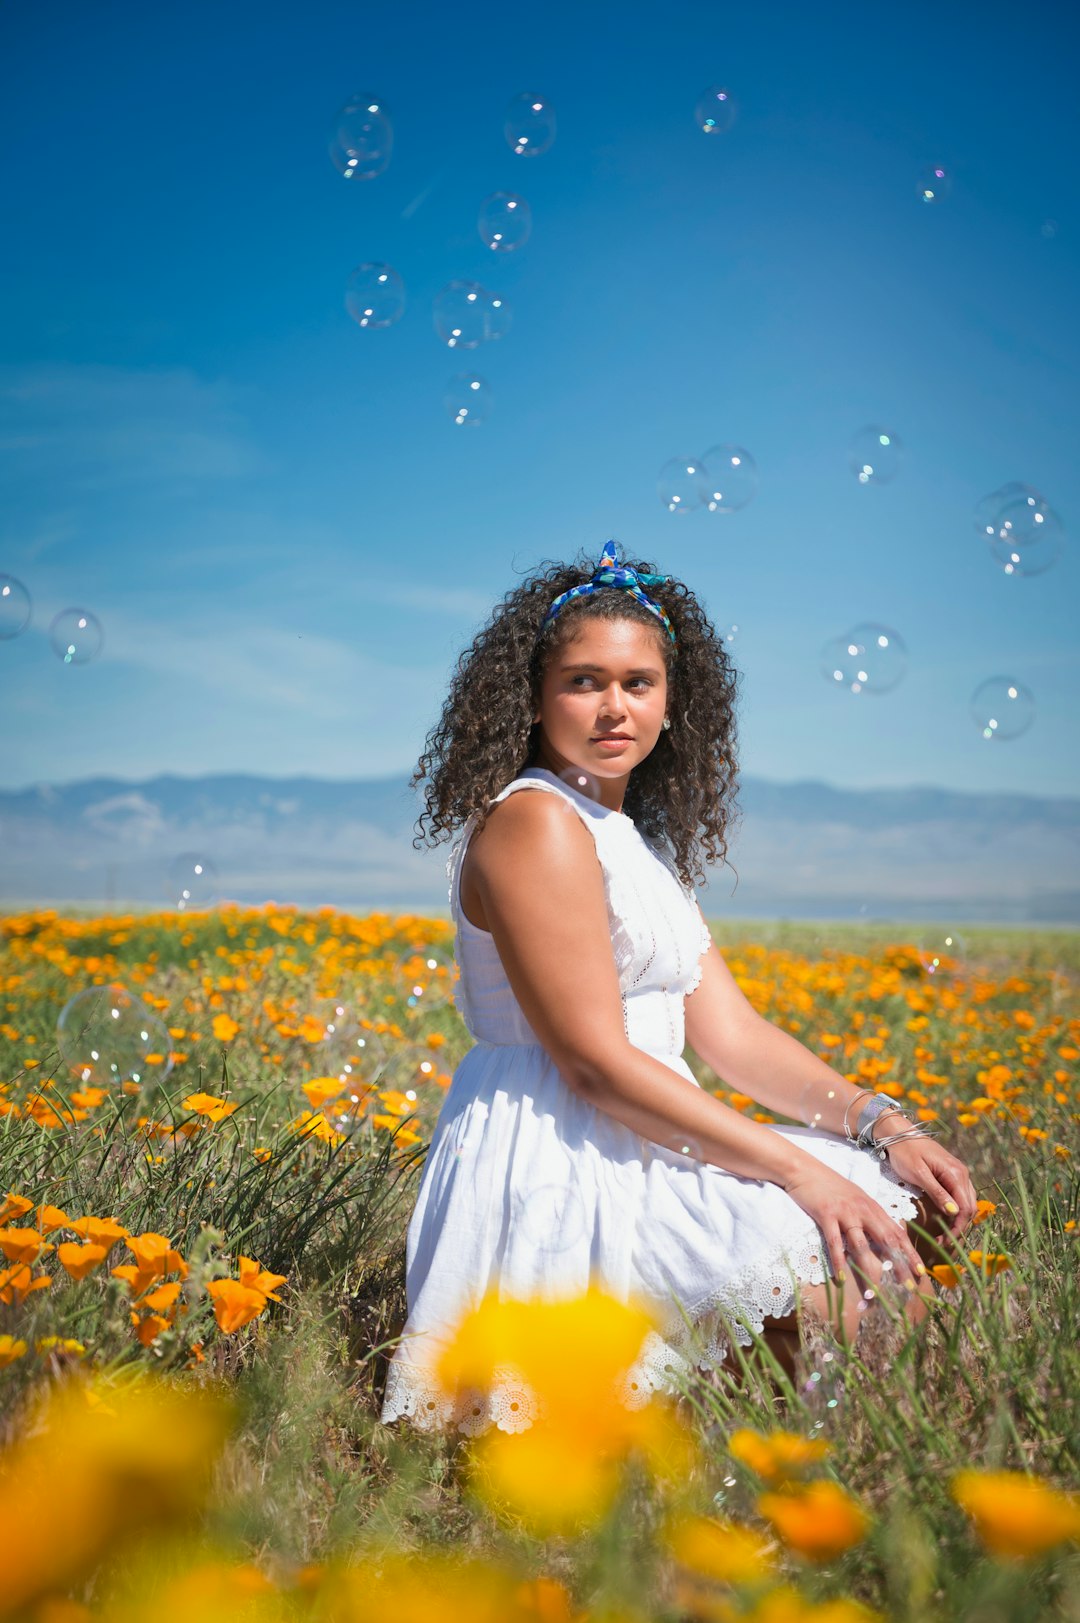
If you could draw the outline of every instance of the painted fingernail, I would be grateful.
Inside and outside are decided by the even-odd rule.
[[[843,1283],[846,1279],[846,1272],[842,1269],[838,1272],[837,1276],[837,1282]]]
[[[926,1275],[928,1271],[925,1264],[919,1262],[916,1266],[916,1272],[921,1275]]]
[[[904,1281],[904,1288],[910,1292],[913,1292],[916,1288],[914,1280],[909,1279]]]
[[[959,1209],[957,1204],[954,1201],[950,1200],[945,1203],[945,1210],[952,1214],[958,1213]]]

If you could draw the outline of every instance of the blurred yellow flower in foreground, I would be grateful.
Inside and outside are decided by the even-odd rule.
[[[774,1565],[772,1541],[759,1531],[714,1518],[686,1515],[668,1526],[664,1541],[672,1556],[679,1565],[697,1576],[714,1582],[740,1584],[758,1581],[767,1576]]]
[[[780,1486],[801,1479],[810,1467],[824,1459],[830,1451],[830,1445],[823,1439],[808,1440],[797,1433],[781,1430],[765,1435],[749,1429],[739,1429],[727,1440],[730,1454],[771,1485]]]
[[[1080,1539],[1080,1496],[1059,1491],[1034,1477],[1014,1471],[982,1471],[971,1469],[955,1473],[949,1486],[953,1497],[972,1519],[981,1542],[996,1556],[1011,1559],[1035,1558],[1068,1539]]]
[[[683,1479],[695,1460],[691,1435],[659,1399],[632,1411],[622,1399],[626,1376],[656,1324],[644,1305],[620,1302],[593,1288],[578,1297],[552,1301],[500,1301],[493,1292],[460,1322],[454,1338],[436,1360],[435,1377],[446,1392],[457,1399],[495,1387],[519,1389],[515,1407],[522,1420],[513,1430],[490,1429],[476,1444],[472,1457],[474,1486],[492,1503],[504,1503],[542,1533],[566,1531],[600,1520],[618,1492],[623,1462],[632,1453],[643,1457],[656,1477]]]
[[[887,1623],[881,1614],[849,1598],[843,1597],[816,1602],[806,1597],[790,1586],[782,1586],[768,1593],[750,1612],[738,1614],[745,1623]]]
[[[447,1623],[555,1623],[571,1623],[574,1615],[568,1594],[561,1584],[549,1579],[521,1582],[516,1575],[477,1557],[456,1561],[441,1555],[397,1551],[326,1575],[319,1587],[320,1617],[335,1623]]]
[[[27,1341],[13,1337],[9,1334],[2,1334],[0,1338],[0,1370],[26,1354],[27,1350]]]
[[[210,1473],[227,1434],[232,1412],[220,1397],[189,1387],[136,1377],[119,1382],[73,1380],[50,1391],[38,1405],[26,1434],[0,1456],[0,1523],[5,1535],[4,1575],[0,1593],[0,1617],[18,1616],[44,1597],[59,1594],[89,1576],[108,1549],[154,1526],[169,1526],[199,1508],[208,1486]]]
[[[1000,1272],[1011,1270],[1012,1262],[1008,1255],[1001,1253],[985,1253],[980,1250],[973,1250],[968,1253],[969,1259],[974,1267],[991,1277]]]
[[[842,1487],[832,1481],[818,1480],[807,1484],[796,1491],[767,1493],[758,1497],[757,1506],[759,1513],[774,1526],[786,1545],[810,1561],[821,1563],[830,1561],[863,1539],[869,1527],[869,1518],[859,1505]]]

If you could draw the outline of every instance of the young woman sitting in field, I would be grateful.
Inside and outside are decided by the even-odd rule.
[[[457,1006],[475,1043],[454,1072],[427,1156],[406,1246],[408,1318],[389,1368],[382,1419],[473,1432],[528,1423],[527,1400],[507,1386],[463,1404],[442,1394],[425,1367],[464,1313],[489,1290],[520,1299],[576,1294],[593,1284],[622,1299],[647,1300],[660,1324],[628,1381],[635,1402],[671,1385],[670,1372],[729,1359],[731,1345],[763,1332],[790,1369],[803,1308],[853,1341],[872,1292],[889,1269],[914,1321],[933,1287],[907,1220],[957,1237],[973,1217],[977,1197],[966,1167],[886,1096],[859,1089],[750,1007],[713,942],[692,890],[705,862],[723,861],[735,787],[735,673],[725,648],[690,589],[672,578],[621,564],[611,541],[597,565],[553,564],[511,591],[462,657],[412,783],[425,781],[429,838],[462,829],[448,865],[459,970]],[[701,1089],[682,1056],[685,1042],[724,1083],[802,1126],[756,1122]]]

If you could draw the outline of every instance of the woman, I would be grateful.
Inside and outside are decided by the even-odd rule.
[[[921,1317],[932,1284],[905,1220],[929,1223],[933,1206],[954,1237],[971,1221],[977,1199],[966,1167],[888,1097],[858,1089],[749,1006],[712,941],[692,889],[705,861],[723,860],[735,784],[735,676],[728,654],[689,587],[620,560],[610,541],[598,565],[552,564],[509,593],[461,659],[412,783],[425,780],[429,837],[463,828],[448,865],[451,912],[457,926],[458,1007],[475,1042],[456,1070],[433,1135],[407,1240],[408,1322],[390,1365],[382,1419],[406,1415],[419,1427],[522,1429],[536,1412],[509,1373],[489,1394],[444,1395],[426,1367],[463,1313],[491,1288],[511,1298],[577,1293],[593,1283],[620,1297],[648,1301],[660,1324],[628,1378],[623,1397],[636,1405],[694,1362],[707,1364],[761,1330],[791,1358],[801,1304],[851,1339],[883,1274],[890,1271],[912,1320]],[[729,1085],[804,1127],[754,1122],[701,1089],[682,1057],[684,1042]]]

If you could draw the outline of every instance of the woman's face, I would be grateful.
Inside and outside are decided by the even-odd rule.
[[[609,620],[585,619],[574,638],[553,654],[544,673],[536,716],[540,729],[536,763],[560,774],[570,768],[584,769],[598,781],[604,803],[619,803],[629,774],[655,747],[667,709],[667,675],[658,633],[637,621],[621,618]]]

